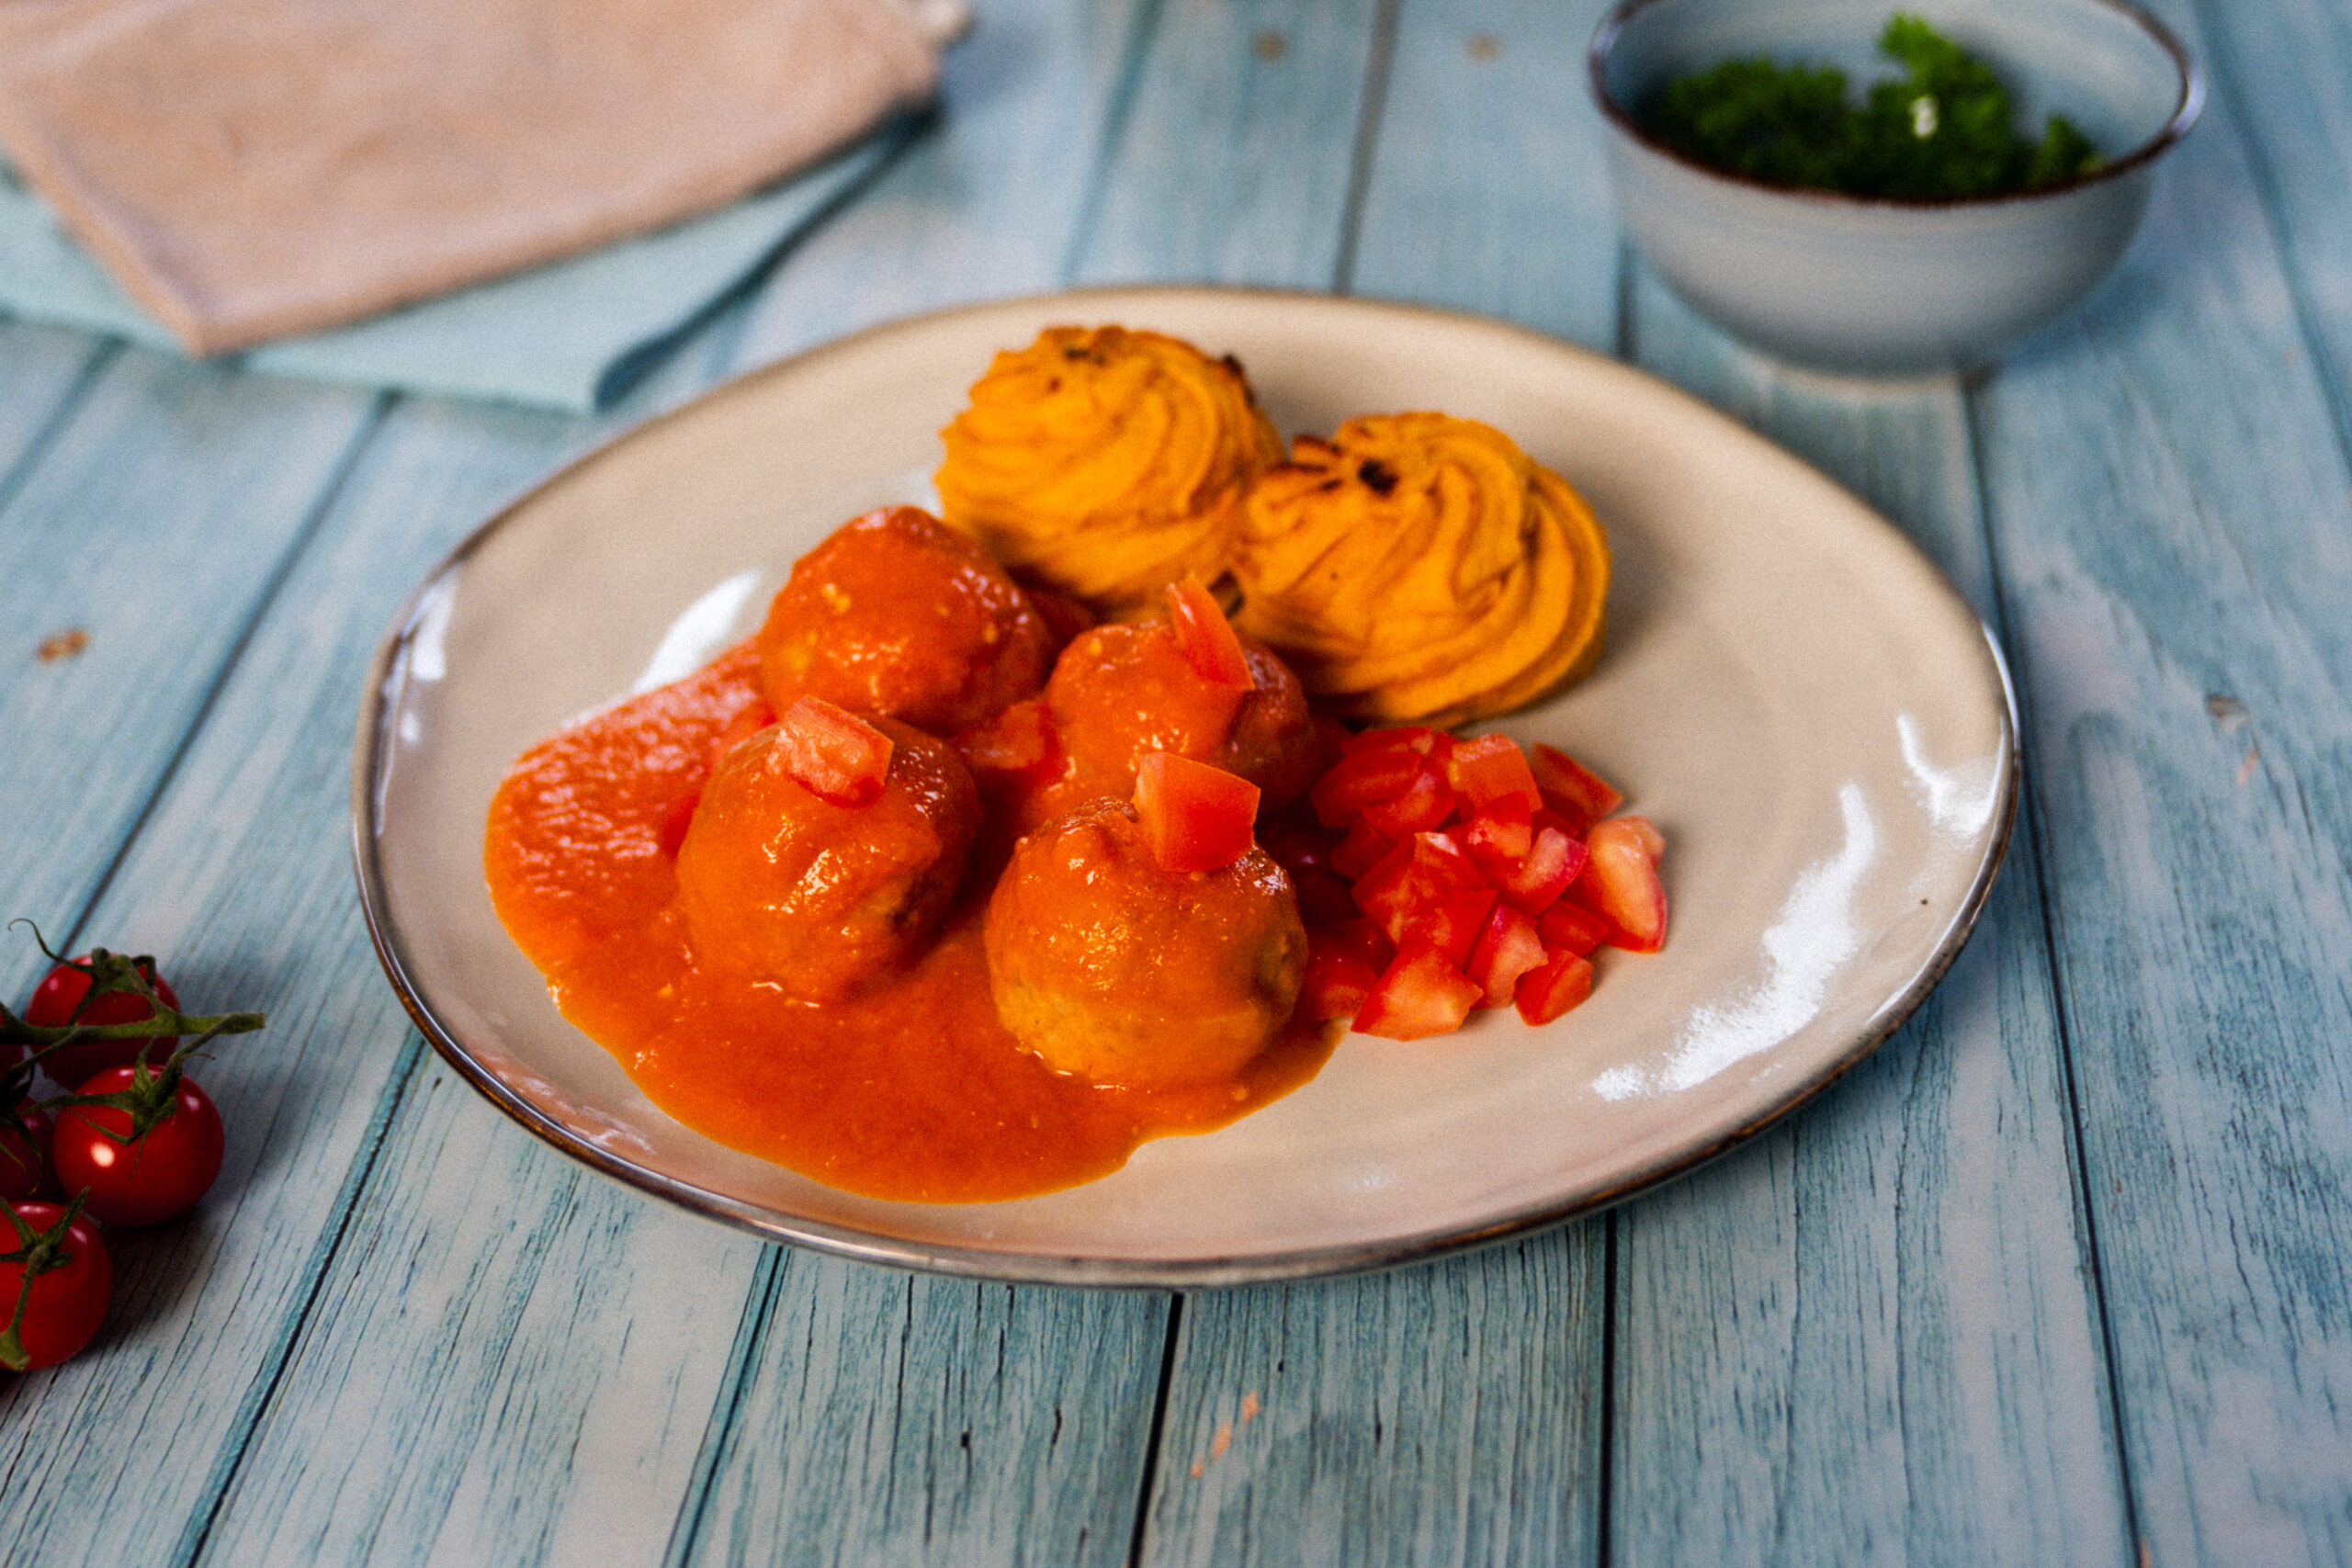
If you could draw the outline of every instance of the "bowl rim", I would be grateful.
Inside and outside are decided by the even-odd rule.
[[[2172,61],[2179,80],[2173,115],[2153,137],[2094,171],[2054,184],[2018,190],[1962,197],[1905,197],[1866,196],[1814,187],[1780,185],[1721,168],[1686,154],[1648,131],[1610,92],[1604,73],[1608,57],[1624,28],[1641,13],[1675,0],[1619,0],[1599,23],[1587,51],[1588,87],[1603,118],[1622,135],[1688,171],[1736,188],[1835,209],[1899,212],[1951,211],[2018,204],[2064,195],[2126,176],[2150,164],[2187,134],[2200,116],[2207,90],[2204,73],[2181,39],[2159,19],[2129,0],[2078,0],[2139,27]]]

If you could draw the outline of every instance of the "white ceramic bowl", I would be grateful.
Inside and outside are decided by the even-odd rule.
[[[1591,87],[1606,124],[1612,177],[1627,226],[1650,264],[1692,305],[1749,344],[1798,363],[1867,375],[1913,373],[1975,365],[2071,308],[2108,275],[2140,225],[2156,159],[2187,132],[2203,104],[2203,77],[2177,39],[2150,17],[2115,0],[1626,0],[1601,22],[1589,53]],[[1990,197],[1896,201],[1775,186],[1713,169],[1678,153],[1645,130],[1636,116],[1668,80],[1737,57],[1841,66],[1854,93],[1894,69],[1875,53],[1876,39],[1893,9],[1917,16],[1996,68],[2031,135],[2051,111],[2066,115],[2109,160],[2094,175],[2034,192]]]

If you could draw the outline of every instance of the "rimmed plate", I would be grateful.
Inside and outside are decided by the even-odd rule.
[[[363,905],[386,970],[427,1038],[495,1105],[573,1157],[646,1191],[771,1237],[868,1260],[960,1274],[1077,1284],[1197,1286],[1336,1273],[1419,1259],[1555,1224],[1683,1171],[1781,1116],[1870,1052],[1917,1007],[1964,942],[1996,870],[2013,817],[2018,762],[2007,676],[1986,631],[1937,570],[1889,524],[1811,468],[1679,392],[1611,360],[1494,321],[1363,300],[1223,290],[1158,288],[1084,292],[960,310],[878,328],[742,378],[578,460],[492,518],[421,586],[380,649],[360,714],[354,781],[355,849]],[[1148,1143],[1114,1177],[1056,1195],[975,1207],[888,1203],[834,1190],[703,1138],[657,1111],[606,1053],[563,1021],[491,909],[481,864],[484,811],[503,772],[529,743],[613,696],[679,675],[754,625],[793,559],[846,517],[884,502],[927,500],[943,426],[995,351],[1068,321],[1153,327],[1239,356],[1284,434],[1327,431],[1352,413],[1434,407],[1493,423],[1580,489],[1610,528],[1617,566],[1608,653],[1589,681],[1498,728],[1565,747],[1621,784],[1666,833],[1673,930],[1660,955],[1604,954],[1591,1001],[1545,1029],[1482,1014],[1460,1035],[1408,1045],[1350,1035],[1315,1082],[1217,1134]]]

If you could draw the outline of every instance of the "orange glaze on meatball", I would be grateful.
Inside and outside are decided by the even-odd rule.
[[[1000,1018],[1021,1043],[1055,1069],[1105,1085],[1149,1089],[1231,1077],[1276,1040],[1297,1001],[1306,955],[1306,939],[1289,876],[1258,847],[1215,871],[1182,873],[1164,870],[1151,853],[1132,805],[1107,799],[1046,826],[1021,841],[989,901],[984,931],[990,985]]]
[[[831,804],[802,785],[788,770],[778,728],[765,728],[725,754],[707,785],[677,853],[679,903],[698,960],[734,971],[800,1001],[834,1002],[906,966],[932,939],[954,897],[980,816],[973,778],[950,746],[908,725],[886,718],[874,721],[893,744],[880,796],[854,807]]]
[[[860,715],[894,717],[936,734],[951,734],[978,724],[1039,688],[1057,640],[1022,590],[977,546],[920,509],[903,506],[876,511],[842,525],[797,563],[757,637],[763,681],[771,703],[780,712],[799,695],[817,695]]]
[[[1300,682],[1282,660],[1250,637],[1240,638],[1257,689],[1247,692],[1208,684],[1187,660],[1168,620],[1106,624],[1080,634],[1065,649],[1044,692],[1062,758],[1060,770],[1013,805],[1015,818],[1024,831],[1097,798],[1131,796],[1140,760],[1154,751],[1169,751],[1213,764],[1259,785],[1265,810],[1276,808],[1303,794],[1319,770],[1320,746]]]

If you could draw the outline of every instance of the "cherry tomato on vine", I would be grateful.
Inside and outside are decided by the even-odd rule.
[[[85,1214],[72,1214],[67,1206],[36,1201],[9,1203],[10,1226],[0,1229],[0,1363],[18,1371],[58,1364],[79,1351],[97,1334],[110,1300],[113,1273],[109,1255],[96,1227]]]
[[[87,1190],[87,1211],[107,1224],[135,1226],[157,1224],[192,1208],[216,1179],[225,1152],[222,1122],[211,1099],[192,1080],[181,1075],[170,1093],[169,1107],[141,1134],[136,1134],[133,1111],[119,1105],[66,1104],[59,1109],[51,1138],[51,1166],[67,1191]],[[140,1090],[136,1066],[107,1068],[77,1088],[76,1096],[118,1095]]]
[[[25,1021],[43,1027],[61,1027],[74,1021],[95,1025],[135,1022],[153,1016],[153,1007],[143,998],[121,992],[99,997],[76,1021],[73,1014],[92,987],[91,976],[68,962],[56,964],[37,987],[24,1012]],[[146,1040],[131,1038],[85,1041],[67,1044],[42,1061],[41,1069],[61,1085],[74,1086],[107,1068],[130,1065],[144,1048],[150,1064],[161,1064],[178,1044],[175,1038]],[[180,1006],[175,990],[150,964],[141,964],[141,973],[168,1006],[175,1010]]]
[[[17,1104],[13,1120],[0,1115],[0,1201],[17,1201],[42,1196],[49,1184],[49,1149],[52,1124],[51,1116],[28,1100]]]

